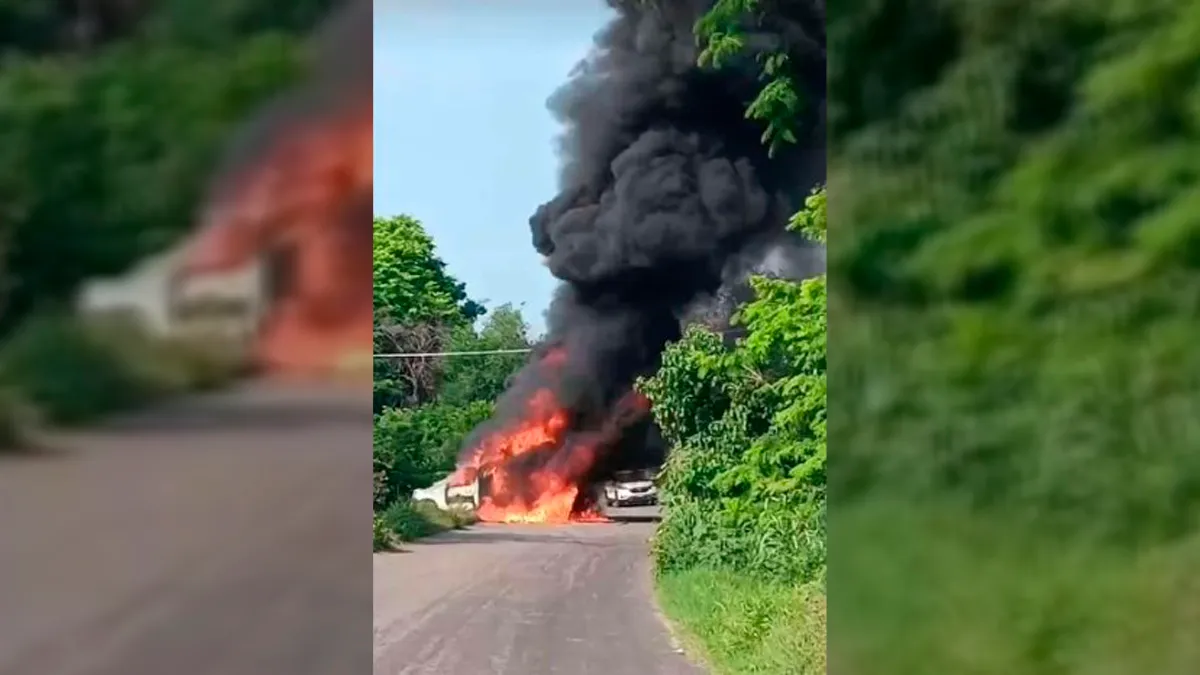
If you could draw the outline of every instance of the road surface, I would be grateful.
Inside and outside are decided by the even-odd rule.
[[[374,564],[375,627],[374,631],[375,675],[702,675],[677,649],[653,607],[647,543],[655,525],[646,521],[562,526],[477,526],[468,530],[445,534],[407,546],[404,552],[376,554]]]
[[[371,572],[371,420],[369,392],[288,389],[258,385],[182,403],[126,420],[104,430],[58,436],[50,444],[61,451],[28,458],[0,458],[0,675],[351,675],[370,672]]]

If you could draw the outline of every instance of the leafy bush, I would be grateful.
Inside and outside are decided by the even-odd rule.
[[[1200,562],[1196,539],[1200,523],[1200,359],[1195,348],[1200,222],[1194,215],[1200,186],[1200,130],[1196,123],[1199,8],[1193,3],[1062,2],[1029,4],[1017,12],[1009,2],[953,0],[929,5],[889,0],[868,5],[841,5],[829,18],[838,59],[829,86],[843,105],[831,117],[830,185],[838,200],[839,229],[828,258],[839,342],[830,372],[838,404],[831,431],[837,451],[830,488],[838,506],[836,584],[831,653],[851,673],[1191,673],[1196,671],[1195,614],[1198,592],[1177,575]]]
[[[395,538],[389,529],[384,519],[376,513],[373,517],[373,551],[378,552],[392,549],[395,543]]]
[[[489,402],[476,402],[462,407],[437,403],[406,409],[389,409],[376,416],[374,426],[375,505],[378,510],[407,499],[414,489],[428,486],[454,469],[457,453],[465,437],[473,428],[491,415],[493,405]]]
[[[0,388],[0,451],[12,450],[20,448],[25,440],[30,427],[35,420],[29,405],[11,388]]]
[[[62,315],[43,315],[32,318],[16,330],[0,350],[0,378],[50,423],[73,424],[142,404],[164,396],[214,385],[238,375],[240,363],[235,354],[223,353],[218,346],[202,346],[180,340],[165,340],[154,337],[133,320],[124,317],[80,318]]]
[[[742,310],[738,319],[749,335],[730,351],[718,335],[695,326],[665,352],[659,373],[639,383],[672,450],[661,479],[666,515],[654,542],[658,569],[665,571],[699,566],[736,569],[782,579],[814,579],[822,574],[825,558],[825,283],[823,277],[798,283],[765,278],[753,280],[757,297]],[[808,214],[796,222],[824,222],[824,194],[818,193],[809,200]]]
[[[446,530],[463,528],[473,522],[472,516],[468,513],[456,510],[442,511],[433,504],[402,499],[393,503],[383,510],[376,518],[376,541],[404,542],[419,539]]]

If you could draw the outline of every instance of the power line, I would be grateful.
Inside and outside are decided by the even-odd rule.
[[[398,359],[444,357],[471,356],[518,354],[527,354],[533,352],[532,348],[483,350],[471,351],[460,351],[393,353],[374,354],[373,359]],[[726,337],[740,333],[737,331],[726,331],[717,331],[717,334]]]
[[[529,348],[518,349],[483,350],[475,351],[422,352],[412,353],[396,353],[374,354],[374,359],[394,359],[438,357],[455,356],[475,356],[505,354],[526,354],[534,351]]]

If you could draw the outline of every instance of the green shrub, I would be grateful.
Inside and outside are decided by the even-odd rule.
[[[0,353],[0,379],[17,386],[24,397],[54,423],[75,423],[142,403],[161,393],[164,377],[150,373],[150,366],[141,362],[135,354],[144,353],[145,338],[137,332],[125,335],[131,341],[120,345],[110,325],[99,331],[66,316],[42,316],[32,319],[18,329]]]
[[[391,550],[395,544],[395,537],[390,530],[385,520],[379,515],[373,515],[373,550],[376,552]]]
[[[11,388],[0,388],[0,451],[15,450],[22,446],[31,427],[35,421],[33,412],[28,404]]]
[[[443,511],[430,502],[413,502],[409,500],[399,500],[389,505],[377,516],[376,541],[382,536],[389,537],[396,542],[413,541],[439,532],[466,527],[474,522],[472,515],[458,510]],[[386,535],[378,534],[381,527]]]
[[[830,74],[830,90],[844,93],[830,148],[830,180],[838,202],[838,232],[828,253],[838,342],[830,373],[838,402],[834,423],[837,575],[830,650],[846,673],[915,673],[1195,673],[1196,584],[1180,579],[1198,564],[1200,519],[1200,359],[1194,346],[1197,332],[1200,142],[1195,112],[1200,6],[1189,3],[1061,2],[1024,5],[953,0],[935,7],[887,1],[830,14],[831,49],[846,56]]]
[[[19,326],[0,350],[0,381],[7,383],[51,424],[74,424],[147,403],[161,397],[215,385],[238,375],[240,364],[235,356],[224,354],[211,346],[156,338],[131,318],[123,316],[78,318],[67,315],[39,315]]]
[[[749,333],[734,349],[727,348],[719,334],[692,327],[682,340],[666,349],[659,372],[639,384],[652,403],[653,413],[672,449],[661,478],[665,515],[653,545],[659,571],[683,570],[695,566],[734,569],[775,579],[810,580],[821,576],[825,563],[825,348],[826,322],[824,277],[798,283],[769,279],[754,279],[756,297],[738,316]],[[824,196],[820,191],[809,200],[809,209],[796,219],[796,229],[824,222]]]
[[[476,402],[462,406],[434,403],[412,408],[386,410],[375,417],[373,438],[374,468],[376,478],[374,499],[377,510],[386,508],[399,500],[406,500],[414,489],[425,487],[440,479],[453,470],[458,451],[467,434],[492,414],[491,402]]]

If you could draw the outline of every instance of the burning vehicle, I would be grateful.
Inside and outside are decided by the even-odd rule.
[[[243,125],[228,147],[207,194],[199,228],[190,242],[177,272],[179,283],[228,274],[262,261],[270,272],[270,301],[253,346],[255,366],[269,373],[321,377],[353,370],[369,374],[372,327],[372,267],[373,117],[371,67],[371,4],[363,0],[348,0],[321,26],[313,40],[313,69],[307,80],[268,103]]]
[[[537,209],[530,220],[531,240],[547,268],[561,283],[547,314],[548,337],[498,401],[494,416],[468,436],[447,486],[477,487],[478,518],[494,522],[564,522],[597,518],[607,494],[593,489],[627,470],[662,464],[667,450],[650,417],[649,402],[635,390],[636,379],[656,371],[665,345],[678,338],[696,307],[745,290],[747,274],[765,271],[796,280],[820,274],[825,262],[820,250],[786,229],[787,220],[825,177],[825,44],[823,0],[789,3],[745,28],[743,53],[715,68],[699,67],[694,25],[713,5],[712,0],[649,3],[638,0],[608,0],[617,17],[595,36],[595,47],[548,102],[552,114],[562,123],[560,193]],[[762,89],[761,64],[768,54],[787,54],[787,66],[803,94],[795,142],[769,152],[762,142],[763,127],[745,113]],[[617,478],[615,497],[635,494]],[[728,313],[714,324],[728,326]]]

